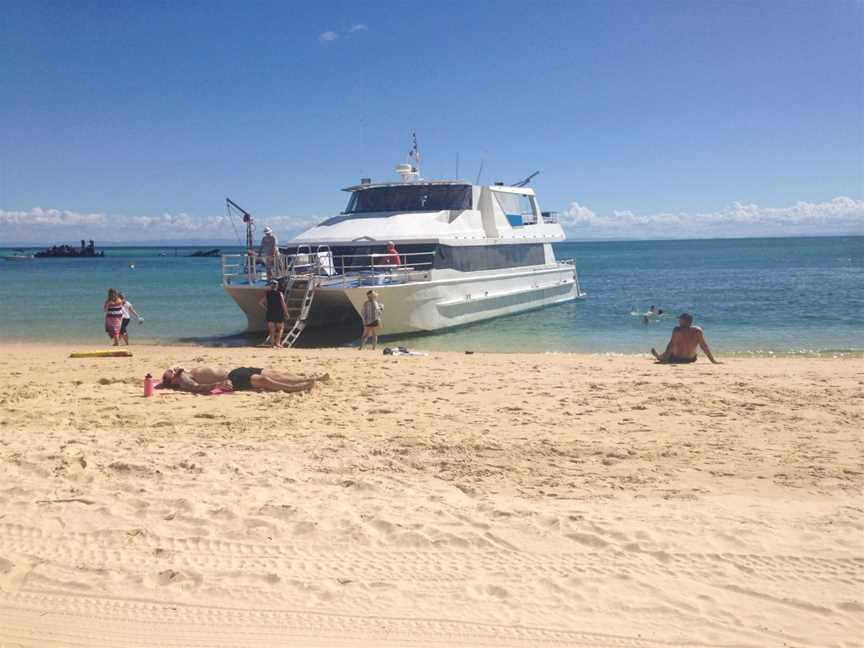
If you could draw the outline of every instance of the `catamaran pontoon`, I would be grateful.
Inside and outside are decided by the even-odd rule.
[[[409,163],[396,166],[403,182],[373,184],[367,179],[346,189],[351,196],[346,211],[317,225],[282,246],[270,272],[284,290],[289,310],[285,345],[291,346],[306,327],[355,327],[358,338],[362,326],[360,314],[368,290],[374,287],[384,308],[381,335],[434,331],[584,297],[573,260],[556,260],[551,243],[565,239],[555,212],[541,212],[534,192],[527,184],[479,186],[461,181],[424,181]],[[264,272],[252,244],[252,217],[241,209],[247,228],[247,255],[222,255],[223,286],[248,317],[248,331],[267,331],[263,309],[258,305],[266,289]],[[387,251],[388,242],[396,244],[397,254]],[[238,206],[229,200],[229,210]]]

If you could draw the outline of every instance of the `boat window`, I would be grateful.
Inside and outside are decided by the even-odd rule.
[[[533,197],[528,195],[520,195],[520,211],[522,218],[523,224],[535,224],[537,221]]]
[[[349,214],[375,212],[399,212],[422,211],[463,210],[472,208],[472,189],[470,185],[408,185],[402,186],[383,187],[354,191],[344,213]]]
[[[500,208],[503,212],[512,227],[518,227],[527,224],[535,224],[537,220],[533,197],[529,195],[500,192],[493,192]]]
[[[465,272],[470,272],[484,270],[492,270],[533,265],[543,265],[545,261],[545,254],[542,244],[503,244],[505,245],[475,246],[453,246],[439,245],[436,250],[434,266],[437,270],[447,268]]]

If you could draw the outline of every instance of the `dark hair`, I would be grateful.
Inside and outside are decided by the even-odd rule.
[[[693,315],[687,312],[684,312],[679,315],[679,319],[682,319],[692,324],[693,320]]]

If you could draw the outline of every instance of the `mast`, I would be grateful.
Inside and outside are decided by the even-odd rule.
[[[229,207],[229,211],[232,206],[242,214],[242,219],[246,226],[246,248],[248,254],[254,249],[253,237],[254,220],[251,214],[231,200],[230,198],[226,198],[226,203]]]
[[[419,180],[422,180],[421,169],[420,171],[421,161],[421,155],[418,146],[416,132],[412,132],[412,136],[413,144],[412,148],[409,152],[409,159],[413,158],[414,161],[413,166],[413,170]]]

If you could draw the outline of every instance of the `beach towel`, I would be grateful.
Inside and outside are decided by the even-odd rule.
[[[424,352],[414,351],[409,349],[405,347],[400,347],[390,348],[388,347],[383,350],[383,355],[404,356],[427,356],[428,354]]]

